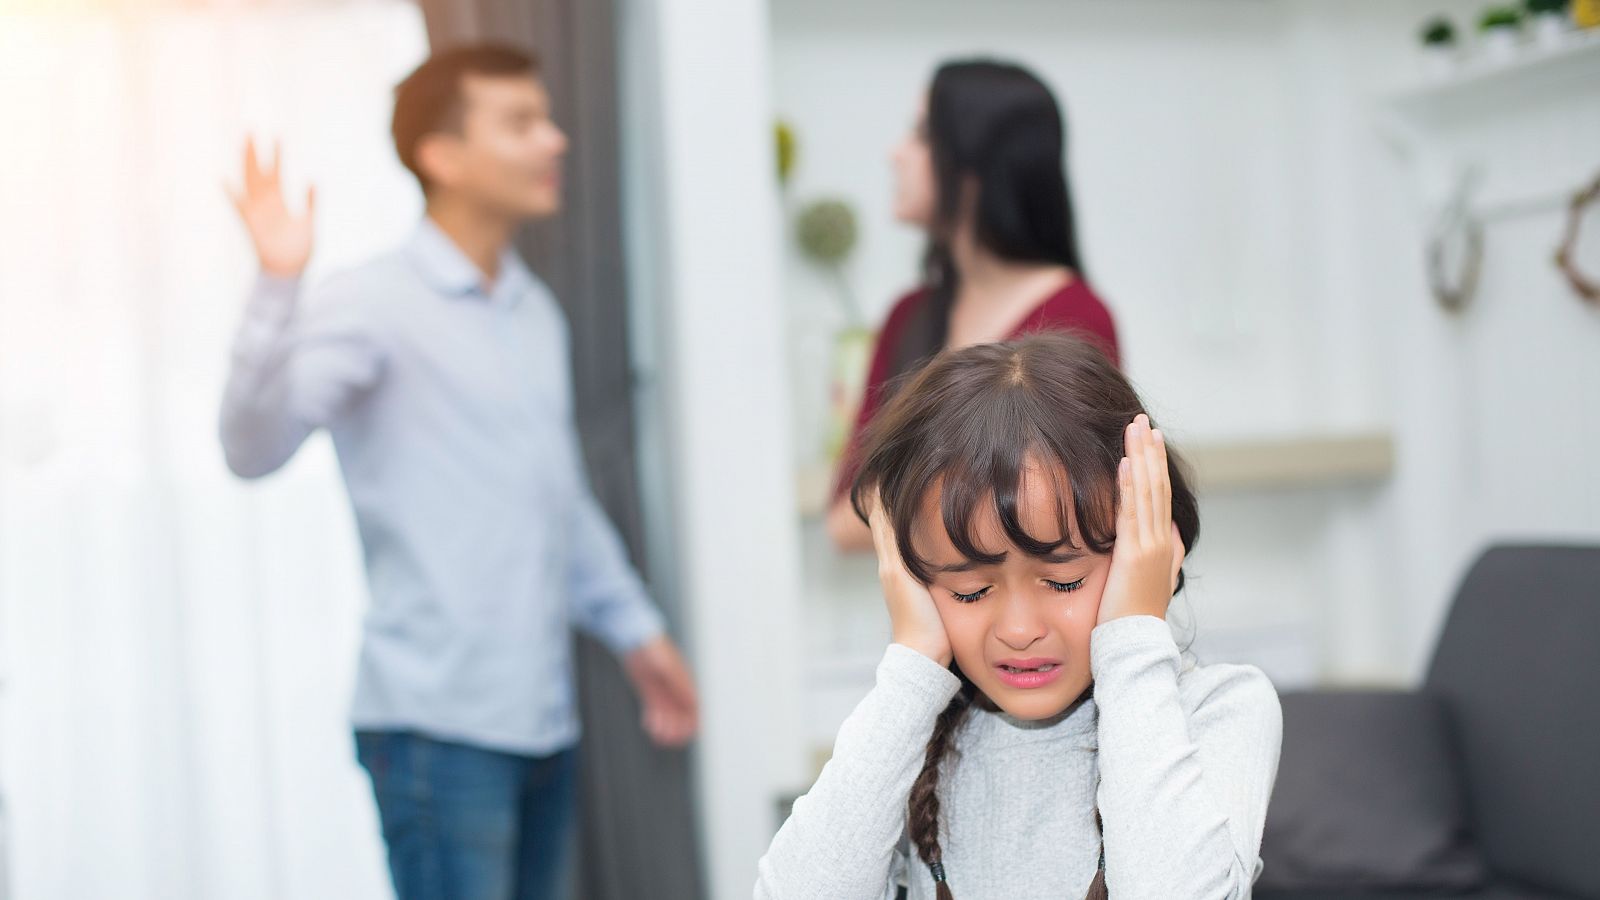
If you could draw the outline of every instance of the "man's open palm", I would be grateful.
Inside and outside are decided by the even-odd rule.
[[[270,165],[263,167],[258,158],[253,140],[247,139],[245,145],[242,189],[227,188],[228,194],[250,236],[262,270],[270,275],[289,278],[298,277],[304,270],[311,254],[313,238],[314,187],[307,187],[304,212],[297,216],[291,213],[284,200],[280,178],[282,150],[275,144]]]

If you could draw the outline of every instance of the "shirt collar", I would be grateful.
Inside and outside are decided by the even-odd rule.
[[[507,304],[514,304],[527,292],[533,282],[532,275],[510,244],[501,251],[497,277],[489,292],[484,289],[483,274],[442,229],[428,217],[424,216],[406,247],[421,276],[436,291],[448,297],[469,297]]]

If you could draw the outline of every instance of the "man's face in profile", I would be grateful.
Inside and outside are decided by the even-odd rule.
[[[567,148],[567,138],[551,118],[549,96],[542,83],[529,75],[467,75],[462,80],[463,112],[459,130],[430,135],[428,139],[437,143],[432,156],[431,175],[436,189],[447,191],[513,218],[543,218],[558,212],[561,206],[562,161]]]

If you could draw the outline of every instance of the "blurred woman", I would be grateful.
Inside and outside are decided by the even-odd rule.
[[[1088,283],[1078,246],[1071,191],[1064,165],[1064,115],[1048,87],[1027,69],[1008,63],[975,60],[944,63],[937,71],[920,107],[914,128],[893,151],[896,219],[922,228],[928,237],[919,286],[895,302],[878,336],[855,428],[836,473],[827,529],[841,550],[865,550],[873,546],[869,529],[852,511],[846,494],[859,466],[862,434],[889,397],[896,379],[917,369],[940,350],[1005,340],[1042,330],[1073,330],[1086,337],[1115,363],[1120,360],[1112,315]]]

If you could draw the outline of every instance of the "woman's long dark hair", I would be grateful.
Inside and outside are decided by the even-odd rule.
[[[1044,555],[1067,543],[1102,554],[1114,547],[1118,498],[1117,469],[1124,452],[1124,428],[1146,409],[1128,381],[1095,344],[1068,334],[1047,331],[1008,343],[982,344],[940,354],[908,380],[868,429],[862,466],[851,489],[852,504],[863,520],[873,494],[880,496],[908,571],[925,584],[931,580],[928,561],[918,555],[911,539],[914,519],[929,491],[939,489],[941,521],[954,546],[969,560],[996,564],[1000,557],[977,546],[974,527],[986,505],[992,508],[1009,542],[1027,554]],[[935,873],[941,899],[951,898],[943,873],[938,786],[941,764],[978,692],[955,663],[951,665],[964,685],[937,721],[908,801],[908,830],[922,860]],[[1051,541],[1026,533],[1018,510],[1021,477],[1031,461],[1054,477],[1060,540]],[[1167,449],[1173,519],[1185,550],[1192,552],[1199,535],[1198,505],[1181,454],[1169,443]],[[1092,884],[1089,897],[1105,897],[1103,869]],[[1069,527],[1069,506],[1078,526],[1077,544]],[[1180,570],[1177,591],[1185,583]]]
[[[1065,168],[1065,117],[1050,89],[1029,70],[1014,64],[985,60],[960,60],[941,65],[928,91],[926,129],[936,184],[936,210],[923,260],[923,282],[930,295],[911,318],[893,355],[895,376],[910,371],[940,350],[946,342],[949,318],[959,280],[950,245],[958,222],[970,210],[974,241],[983,249],[1006,261],[1066,266],[1084,278],[1070,187]]]

